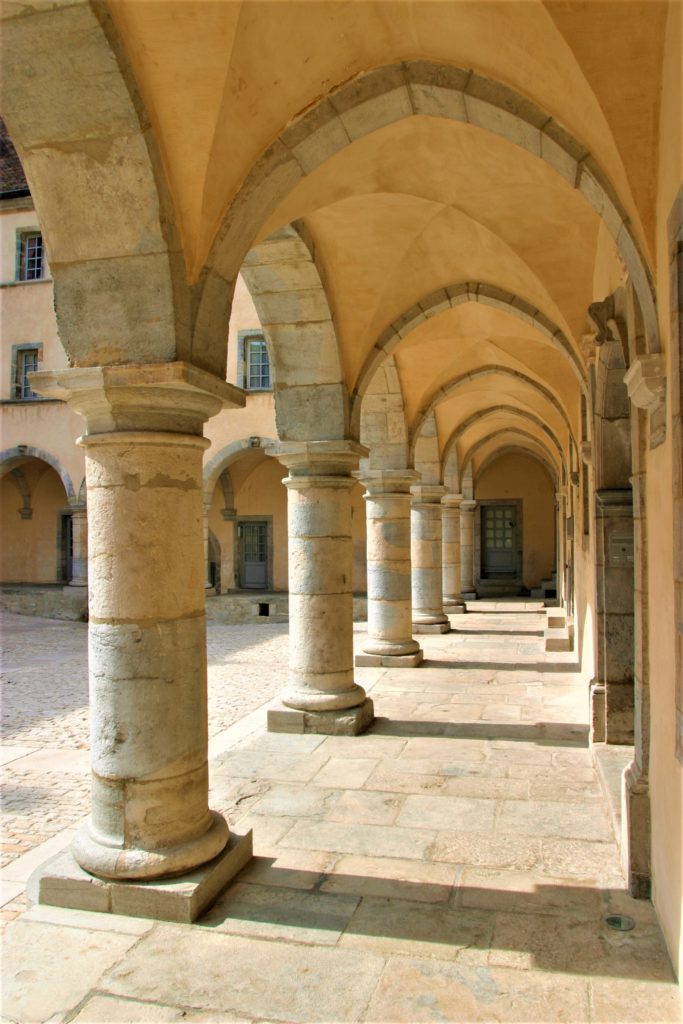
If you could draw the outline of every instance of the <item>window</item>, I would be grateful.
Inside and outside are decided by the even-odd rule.
[[[42,235],[39,231],[21,232],[17,240],[17,281],[30,281],[43,279],[44,273],[44,255]]]
[[[270,377],[270,368],[266,342],[263,336],[257,335],[245,338],[244,343],[245,382],[244,386],[248,390],[269,390],[271,386]]]
[[[31,372],[38,370],[40,360],[42,356],[42,346],[37,345],[33,346],[13,346],[12,398],[20,400],[35,399],[39,397],[30,387],[27,376]]]

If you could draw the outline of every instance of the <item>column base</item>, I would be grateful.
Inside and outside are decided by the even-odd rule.
[[[460,598],[450,600],[445,598],[443,602],[444,611],[449,615],[466,613],[466,606],[465,601]]]
[[[232,834],[226,847],[217,857],[193,871],[173,878],[154,881],[118,881],[95,878],[80,867],[69,848],[49,860],[35,871],[29,880],[27,888],[30,901],[46,905],[184,923],[192,923],[212,904],[220,893],[251,859],[253,854],[252,830],[243,836]]]
[[[450,624],[447,620],[444,622],[424,623],[420,622],[413,622],[413,634],[444,634],[450,632],[451,629]]]
[[[210,811],[211,824],[207,831],[192,840],[167,849],[151,850],[104,845],[91,831],[89,820],[84,824],[74,838],[72,845],[74,858],[85,871],[99,878],[115,880],[139,880],[166,879],[191,871],[216,858],[227,845],[229,834],[228,825],[224,818],[215,811]]]
[[[355,667],[413,668],[419,666],[423,660],[424,654],[420,647],[415,653],[403,655],[386,655],[362,653],[355,656]]]
[[[651,835],[649,788],[647,780],[640,776],[636,765],[632,762],[625,770],[623,776],[622,801],[622,829],[621,850],[622,864],[631,896],[638,899],[649,899],[651,895],[650,839]]]
[[[605,743],[605,687],[603,683],[596,679],[590,681],[589,698],[590,726],[590,744]]]
[[[371,699],[367,699],[361,704],[352,708],[328,711],[305,711],[291,708],[283,704],[270,708],[267,714],[267,728],[269,732],[290,733],[310,733],[328,735],[357,735],[365,731],[374,722],[374,706]]]
[[[606,704],[605,715],[605,739],[608,744],[629,745],[634,744],[634,684],[632,680],[624,682],[612,682],[608,680],[605,683],[605,700]]]

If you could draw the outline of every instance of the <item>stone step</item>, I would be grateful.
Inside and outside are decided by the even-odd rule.
[[[562,628],[548,628],[544,630],[545,652],[570,652],[573,648],[573,631],[567,625]]]

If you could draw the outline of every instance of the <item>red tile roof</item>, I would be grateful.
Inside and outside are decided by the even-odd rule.
[[[0,118],[0,199],[29,194],[29,190],[20,160],[13,144],[5,127],[4,121]]]

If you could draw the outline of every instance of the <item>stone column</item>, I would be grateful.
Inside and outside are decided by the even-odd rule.
[[[220,379],[183,363],[78,369],[39,373],[33,386],[41,393],[65,400],[86,419],[87,433],[78,442],[85,449],[89,515],[90,595],[89,654],[92,773],[92,816],[75,838],[72,849],[77,862],[89,873],[111,879],[152,879],[189,872],[221,854],[228,840],[228,823],[208,806],[208,749],[202,512],[202,456],[209,443],[202,435],[203,423],[222,408],[244,404],[243,394]]]
[[[637,898],[649,898],[651,893],[651,829],[649,792],[650,724],[649,663],[648,657],[649,613],[647,569],[646,475],[644,471],[635,473],[631,478],[633,506],[634,576],[633,596],[634,605],[634,757],[623,773],[621,840],[622,863],[631,895]],[[641,412],[636,412],[640,420],[640,436],[644,435]],[[642,464],[643,459],[639,452],[638,464]]]
[[[460,522],[461,588],[461,595],[464,600],[475,600],[477,596],[475,588],[474,578],[475,574],[474,559],[474,513],[478,502],[472,499],[467,499],[460,502]]]
[[[209,555],[209,515],[211,507],[211,502],[203,504],[203,514],[202,518],[203,530],[205,581],[204,585],[206,593],[215,593],[213,581],[211,579]]]
[[[597,599],[596,606],[598,657],[598,673],[592,687],[595,717],[599,714],[600,703],[604,700],[604,742],[627,745],[633,742],[634,688],[634,579],[632,490],[628,489],[596,491],[596,559]],[[592,741],[598,741],[599,725]]]
[[[72,576],[69,582],[69,586],[78,587],[86,587],[88,583],[88,575],[87,534],[88,526],[86,505],[73,506],[71,515],[72,541]]]
[[[565,490],[561,488],[555,493],[555,502],[557,513],[557,527],[556,531],[557,543],[556,592],[556,598],[559,604],[564,607],[564,590],[566,551]]]
[[[355,475],[366,486],[367,551],[368,637],[361,654],[356,657],[356,666],[415,667],[424,659],[422,649],[412,636],[411,562],[410,513],[411,500],[410,487],[418,478],[417,472],[405,470],[370,470]]]
[[[368,451],[354,441],[283,442],[266,449],[289,469],[289,476],[283,481],[288,491],[289,571],[289,681],[282,698],[282,707],[269,710],[268,727],[270,731],[327,733],[355,735],[366,729],[374,718],[373,705],[361,687],[355,683],[353,669],[353,634],[351,489],[355,483],[352,472]]]
[[[450,614],[460,614],[466,612],[466,606],[462,594],[461,569],[461,523],[460,508],[463,495],[451,494],[442,497],[442,545],[443,567],[443,607]]]
[[[449,620],[443,609],[442,562],[442,510],[441,499],[445,492],[444,486],[424,485],[412,486],[411,529],[413,630],[416,634],[430,633],[445,633],[450,631]]]

